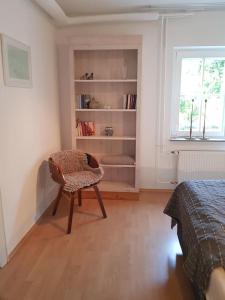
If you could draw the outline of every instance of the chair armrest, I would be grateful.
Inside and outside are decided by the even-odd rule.
[[[62,172],[60,167],[56,164],[52,158],[50,157],[48,161],[49,163],[49,168],[51,175],[52,179],[56,182],[62,185],[65,185],[65,179]]]
[[[87,157],[88,163],[88,165],[92,168],[99,168],[99,164],[97,160],[91,155],[87,153],[85,153]]]

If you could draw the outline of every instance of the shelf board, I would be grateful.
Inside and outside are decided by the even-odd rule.
[[[124,192],[133,192],[137,191],[134,186],[130,184],[125,182],[115,181],[106,181],[102,180],[101,182],[100,180],[99,187],[100,191]]]
[[[75,109],[75,111],[80,112],[136,112],[136,109]]]
[[[116,165],[104,164],[100,164],[101,167],[106,168],[135,168],[135,167],[134,163],[133,165]]]
[[[126,82],[128,83],[135,82],[133,83],[137,82],[137,79],[97,79],[89,80],[75,79],[74,82],[77,83],[108,83],[106,82],[111,83],[126,83]]]
[[[76,136],[76,139],[80,139],[80,140],[84,139],[95,140],[136,140],[136,137],[124,136]]]

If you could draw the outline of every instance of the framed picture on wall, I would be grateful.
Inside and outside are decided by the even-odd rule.
[[[4,79],[5,85],[15,87],[23,87],[28,88],[32,87],[31,59],[31,51],[30,47],[5,35],[1,35],[2,50],[3,64]]]

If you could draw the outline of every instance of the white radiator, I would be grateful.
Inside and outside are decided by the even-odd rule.
[[[190,180],[213,179],[225,179],[225,151],[179,151],[178,158],[177,174],[178,182],[179,183],[186,180]]]

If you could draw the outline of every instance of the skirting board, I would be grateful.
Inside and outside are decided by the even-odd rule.
[[[144,192],[155,193],[159,192],[158,193],[164,192],[167,193],[171,193],[175,190],[171,189],[147,189],[143,188],[139,190],[141,191],[139,192]]]
[[[5,229],[3,217],[3,213],[1,197],[1,190],[0,193],[0,268],[2,268],[7,262],[7,251],[6,244]]]
[[[54,202],[53,200],[50,204],[38,219],[33,225],[30,229],[24,236],[21,240],[12,251],[8,256],[7,263],[9,262],[21,247],[29,236],[30,236],[33,231],[39,223],[42,217],[51,210]]]

